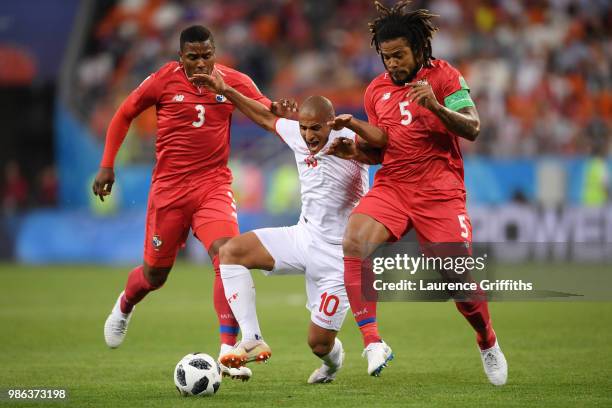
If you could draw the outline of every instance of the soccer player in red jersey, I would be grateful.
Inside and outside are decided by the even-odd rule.
[[[480,123],[477,111],[469,93],[469,88],[460,73],[446,61],[432,58],[431,39],[436,29],[430,19],[435,16],[426,10],[407,11],[408,1],[401,1],[390,9],[376,2],[379,15],[370,25],[372,43],[381,57],[386,71],[371,82],[365,93],[365,109],[370,123],[382,129],[385,134],[377,139],[366,140],[371,146],[383,148],[382,168],[376,173],[373,187],[361,200],[350,217],[343,241],[345,284],[354,316],[363,336],[369,374],[377,376],[393,353],[379,335],[376,320],[376,301],[362,300],[361,277],[364,260],[382,243],[398,240],[413,228],[426,255],[445,256],[436,252],[439,243],[462,243],[464,248],[471,247],[472,229],[467,210],[462,156],[459,145],[459,137],[474,141],[478,135]],[[455,304],[475,330],[485,372],[494,385],[503,385],[507,378],[507,365],[493,329],[484,293],[479,289],[476,294]],[[355,145],[345,141],[343,146],[337,142],[333,147],[339,153],[357,149]],[[465,248],[465,255],[470,255],[470,250]]]
[[[179,61],[166,64],[143,81],[124,101],[109,124],[101,166],[93,185],[93,193],[103,200],[110,192],[115,179],[113,168],[115,157],[133,119],[150,106],[156,106],[157,116],[156,163],[153,172],[148,202],[143,264],[132,270],[126,284],[105,324],[104,334],[107,345],[112,348],[118,347],[123,341],[134,306],[151,291],[158,289],[164,284],[175,260],[179,248],[184,244],[190,228],[207,249],[215,269],[214,292],[214,304],[220,324],[221,351],[235,345],[239,327],[225,297],[219,270],[218,250],[225,242],[239,234],[235,204],[231,188],[232,175],[228,166],[231,115],[235,107],[224,96],[213,93],[197,82],[193,75],[219,73],[228,84],[261,103],[280,116],[287,114],[296,107],[287,101],[273,103],[260,93],[253,81],[246,75],[228,67],[215,63],[215,46],[212,34],[204,26],[192,26],[181,32]]]

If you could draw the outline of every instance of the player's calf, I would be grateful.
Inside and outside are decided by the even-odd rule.
[[[104,335],[106,344],[112,348],[116,348],[120,346],[124,340],[134,307],[138,303],[150,292],[160,288],[165,282],[171,267],[155,268],[144,262],[144,265],[134,268],[130,273],[126,284],[125,291],[120,294],[110,314],[105,322],[104,329]]]
[[[335,337],[333,345],[327,354],[323,355],[318,355],[312,347],[313,353],[317,354],[323,363],[319,368],[315,369],[308,379],[308,384],[327,383],[334,381],[338,372],[342,367],[344,361],[345,355],[341,341]],[[324,346],[329,349],[328,345]]]
[[[322,360],[323,364],[318,368],[313,371],[308,380],[308,384],[323,383],[328,383],[334,380],[343,363],[345,354],[340,340],[336,336],[338,331],[323,328],[311,322],[309,330],[308,343],[313,353]]]

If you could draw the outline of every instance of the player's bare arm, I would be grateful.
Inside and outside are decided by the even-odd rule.
[[[328,125],[335,130],[340,130],[345,127],[353,131],[358,135],[372,147],[379,148],[385,147],[388,141],[388,137],[386,133],[378,127],[374,126],[367,122],[355,118],[350,114],[342,114],[335,117],[333,121],[328,122]]]
[[[297,104],[293,101],[284,99],[280,102],[273,102],[271,110],[268,110],[265,106],[254,100],[247,97],[232,87],[228,85],[218,73],[214,72],[212,75],[202,74],[195,74],[189,79],[207,87],[217,93],[223,95],[235,105],[239,110],[256,123],[263,128],[269,131],[275,131],[275,123],[279,116],[272,111],[280,112],[284,114],[297,111]]]
[[[474,106],[465,107],[456,111],[454,111],[440,104],[437,100],[433,92],[431,85],[423,81],[418,81],[407,84],[412,88],[407,94],[409,102],[414,102],[428,109],[438,117],[450,131],[459,136],[471,141],[476,140],[480,130],[480,121],[478,113]]]
[[[354,160],[362,163],[372,165],[382,163],[382,157],[381,150],[370,146],[366,141],[362,140],[356,143],[352,139],[341,137],[332,141],[332,142],[325,152],[328,155],[333,155],[342,159],[349,160]]]

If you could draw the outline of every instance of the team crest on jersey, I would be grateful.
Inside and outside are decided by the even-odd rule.
[[[176,102],[183,102],[184,98],[184,95],[180,94],[178,94],[174,96],[172,100]]]
[[[215,98],[218,103],[222,103],[226,101],[227,100],[225,96],[223,95],[217,94],[215,97]]]
[[[158,249],[162,246],[163,242],[158,235],[154,235],[152,239],[152,243],[155,249],[156,250],[160,250]]]
[[[317,167],[318,163],[318,161],[316,157],[312,155],[308,155],[304,160],[308,167]]]
[[[238,293],[236,293],[238,292],[234,293],[228,298],[227,299],[228,303],[231,304],[233,300],[234,301],[238,299]]]
[[[390,99],[391,93],[389,92],[387,92],[383,94],[382,99],[382,100],[386,100]]]

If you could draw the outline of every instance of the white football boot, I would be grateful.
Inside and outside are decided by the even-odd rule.
[[[220,352],[219,355],[218,364],[221,370],[221,374],[225,377],[238,380],[247,381],[251,378],[252,372],[249,368],[244,366],[236,368],[228,367],[222,364],[219,360],[221,356],[225,354],[234,348],[233,346],[225,344],[221,344]]]
[[[345,353],[342,347],[341,354],[340,361],[338,365],[334,366],[327,365],[327,363],[323,363],[321,367],[315,369],[308,379],[308,384],[327,383],[332,382],[335,378],[338,372],[341,368],[343,364],[345,357]],[[336,342],[340,342],[340,340],[336,338]],[[340,343],[341,348],[343,343]]]
[[[500,386],[504,385],[507,381],[508,371],[508,367],[506,359],[496,339],[495,345],[488,349],[480,351],[483,366],[486,376],[493,385]]]
[[[250,340],[241,340],[236,346],[229,350],[221,353],[219,360],[224,366],[236,368],[241,367],[250,362],[256,361],[257,362],[266,362],[271,356],[271,349],[262,339],[254,339]]]
[[[382,339],[380,342],[374,342],[367,345],[363,352],[362,357],[367,358],[368,363],[368,367],[367,371],[369,375],[378,377],[381,372],[394,357],[392,350]]]
[[[104,336],[107,346],[111,348],[116,348],[121,345],[125,337],[130,319],[133,313],[133,311],[127,314],[121,313],[120,305],[121,297],[125,294],[122,292],[119,296],[110,314],[106,320],[104,327]]]
[[[221,372],[224,377],[230,377],[231,379],[240,380],[244,382],[249,380],[252,376],[252,371],[248,367],[244,366],[236,368],[228,367],[219,362],[218,362]]]

